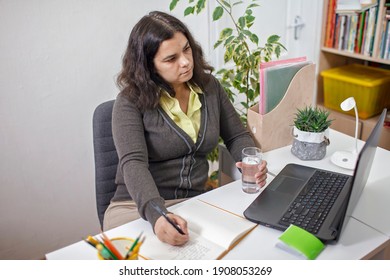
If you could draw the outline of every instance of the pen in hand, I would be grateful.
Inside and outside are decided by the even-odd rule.
[[[185,234],[181,228],[171,219],[170,219],[164,211],[153,201],[151,201],[151,206],[163,216],[178,232],[183,235]]]

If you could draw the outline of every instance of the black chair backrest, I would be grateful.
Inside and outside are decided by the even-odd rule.
[[[103,222],[104,214],[116,190],[115,178],[116,176],[118,161],[118,157],[112,135],[112,111],[114,103],[114,100],[110,100],[99,105],[96,108],[93,115],[93,141],[95,165],[95,182],[96,196],[97,212],[101,227],[103,227]]]

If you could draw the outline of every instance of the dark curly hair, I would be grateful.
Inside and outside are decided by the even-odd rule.
[[[142,111],[155,108],[158,106],[160,95],[160,88],[165,90],[172,96],[176,96],[173,88],[161,77],[157,74],[154,64],[154,58],[162,42],[173,38],[176,32],[181,32],[187,39],[192,50],[194,63],[193,74],[190,83],[196,85],[202,89],[204,84],[206,83],[213,68],[206,62],[200,45],[196,42],[185,24],[173,16],[163,12],[154,11],[141,18],[139,22],[133,28],[130,35],[127,48],[122,61],[122,69],[117,78],[117,84],[124,94]]]

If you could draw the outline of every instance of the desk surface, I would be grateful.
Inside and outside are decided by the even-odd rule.
[[[318,259],[361,259],[371,256],[388,245],[390,233],[390,222],[385,213],[389,213],[389,196],[382,195],[383,191],[389,193],[386,187],[385,180],[390,181],[390,173],[384,171],[386,162],[390,162],[390,152],[379,148],[375,157],[373,167],[366,188],[363,193],[359,204],[338,243],[334,245],[327,245],[326,249],[319,255]],[[223,259],[298,259],[295,256],[275,247],[281,232],[277,230],[259,225],[231,251]],[[349,174],[353,172],[337,167],[330,162],[330,156],[337,150],[348,150],[353,147],[354,139],[350,137],[332,130],[329,137],[332,145],[328,146],[327,155],[322,161],[302,161],[291,154],[289,146],[278,149],[265,153],[264,157],[268,162],[269,171],[276,174],[288,163],[292,162]],[[241,181],[236,181],[197,197],[198,198],[240,215],[258,195],[255,194],[247,194],[241,191]],[[46,255],[46,259],[97,259],[96,250],[81,241]],[[149,223],[140,219],[111,230],[106,233],[109,237],[128,236],[137,236],[140,231],[150,228]],[[385,222],[379,223],[382,218],[378,213],[379,209],[386,209],[382,214]],[[268,182],[274,178],[270,176]],[[360,147],[364,144],[359,141]],[[375,206],[371,207],[373,200]]]

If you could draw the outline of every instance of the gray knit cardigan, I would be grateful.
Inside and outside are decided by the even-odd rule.
[[[138,109],[123,93],[119,93],[114,104],[112,124],[114,141],[119,157],[119,161],[116,179],[117,189],[112,201],[120,201],[133,199],[136,203],[141,217],[149,221],[153,227],[160,215],[148,204],[152,200],[165,210],[164,199],[171,199],[191,197],[201,194],[205,191],[205,184],[208,177],[208,163],[206,157],[216,146],[220,135],[236,162],[241,160],[241,152],[244,147],[255,145],[249,133],[243,126],[234,108],[220,84],[215,78],[211,77],[204,89],[204,93],[199,95],[202,104],[201,111],[201,124],[196,143],[180,128],[170,118],[161,107],[143,112]]]

